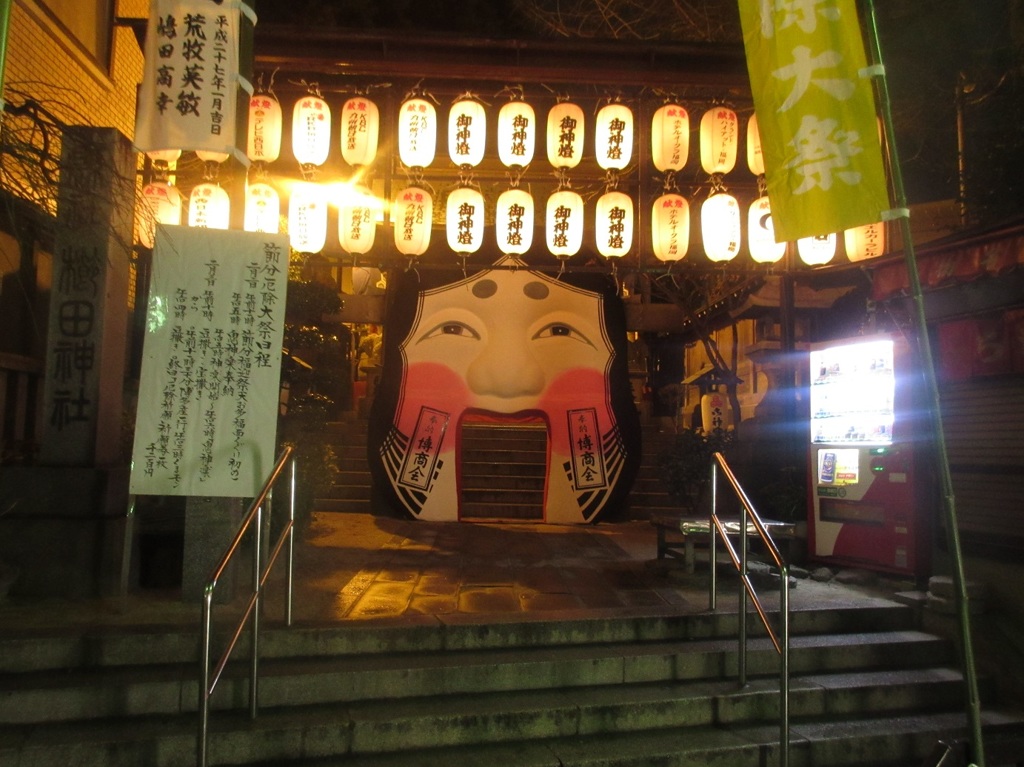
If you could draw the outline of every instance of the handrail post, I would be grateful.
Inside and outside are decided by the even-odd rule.
[[[710,535],[709,542],[709,579],[710,589],[709,602],[711,611],[715,611],[717,607],[717,528],[716,524],[717,514],[717,461],[713,460],[711,468],[711,517],[709,531]]]
[[[251,657],[249,694],[250,712],[250,718],[254,720],[257,716],[259,640],[259,632],[261,616],[261,564],[263,503],[256,509],[252,576],[253,580],[254,602],[251,627]]]
[[[788,767],[789,761],[789,740],[790,736],[789,727],[789,660],[790,638],[789,603],[789,585],[788,566],[784,562],[780,568],[780,610],[781,632],[780,675],[780,767]]]
[[[213,585],[207,585],[204,591],[203,600],[201,636],[200,642],[201,664],[201,676],[198,694],[198,700],[200,720],[197,742],[197,767],[206,767],[207,759],[208,728],[209,718],[209,688],[210,670],[212,605]]]
[[[291,460],[291,469],[289,485],[289,528],[286,579],[286,625],[291,627],[293,618],[293,593],[295,537],[295,519],[297,475],[297,463],[294,456]]]
[[[741,501],[740,530],[740,577],[738,587],[738,619],[739,641],[738,674],[740,686],[745,686],[747,682],[747,599],[746,581],[748,577],[747,544],[747,508]]]

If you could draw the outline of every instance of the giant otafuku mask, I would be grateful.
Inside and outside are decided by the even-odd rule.
[[[470,276],[459,273],[453,281],[431,287],[414,269],[400,276],[385,327],[384,364],[371,416],[369,455],[377,491],[392,507],[426,520],[460,519],[460,428],[464,423],[539,424],[546,426],[548,444],[543,516],[545,523],[586,523],[621,509],[639,461],[639,424],[628,381],[623,310],[612,280],[606,275],[583,275],[594,287],[581,287],[579,277],[546,275],[510,258]]]

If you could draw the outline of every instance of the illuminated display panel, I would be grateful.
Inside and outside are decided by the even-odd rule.
[[[894,345],[892,339],[865,339],[810,351],[810,379],[811,441],[817,444],[891,444],[894,415],[895,378],[894,367]]]
[[[818,449],[818,466],[817,481],[819,485],[839,486],[857,484],[859,480],[859,461],[860,451],[856,448],[843,448],[834,450]]]

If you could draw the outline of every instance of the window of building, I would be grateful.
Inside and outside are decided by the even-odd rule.
[[[114,0],[37,0],[77,43],[104,69],[109,68],[110,59]]]

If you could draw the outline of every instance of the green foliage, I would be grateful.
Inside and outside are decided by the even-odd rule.
[[[296,524],[301,528],[307,523],[311,516],[316,498],[324,498],[340,474],[339,457],[323,430],[334,403],[330,398],[316,393],[309,393],[293,398],[289,404],[288,414],[283,420],[282,429],[285,444],[293,445],[297,469],[296,496]]]
[[[734,441],[734,432],[718,430],[706,434],[695,430],[684,430],[676,435],[670,447],[659,456],[661,476],[669,491],[671,497],[691,513],[695,511],[705,490],[709,485],[713,453],[720,452],[728,458],[730,448]]]
[[[324,315],[338,312],[341,308],[342,303],[340,297],[333,286],[318,282],[290,279],[288,284],[286,304],[286,315],[290,322],[314,324],[320,322]]]

